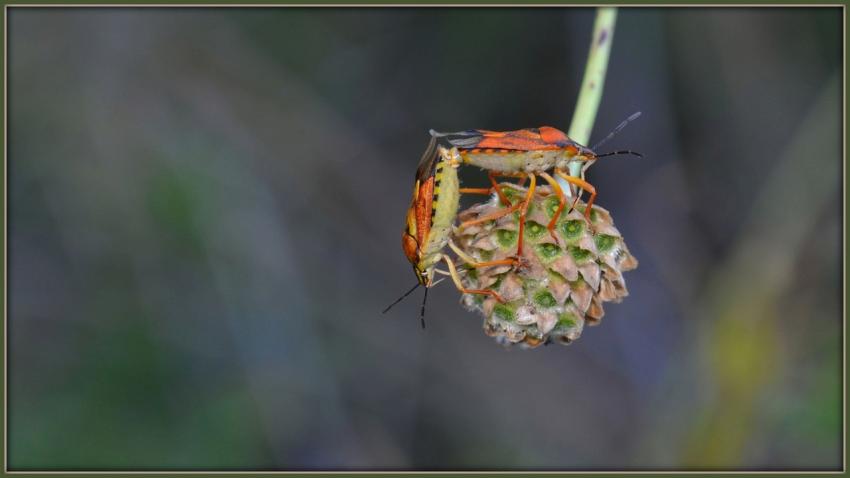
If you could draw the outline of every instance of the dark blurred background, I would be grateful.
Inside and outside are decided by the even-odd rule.
[[[611,211],[641,267],[625,275],[631,295],[573,344],[526,351],[504,349],[482,334],[481,318],[463,309],[449,282],[431,291],[425,331],[418,326],[420,291],[384,316],[380,311],[416,281],[399,245],[417,161],[428,140],[427,131],[569,125],[586,56],[595,11],[583,8],[217,8],[14,8],[9,9],[9,466],[14,469],[146,468],[269,469],[833,469],[841,466],[842,236],[842,12],[839,8],[621,9],[593,143],[636,110],[644,114],[602,149],[640,150],[646,158],[614,157],[597,162],[587,177],[599,188],[599,204]],[[466,187],[485,186],[485,173],[468,167],[461,175]]]

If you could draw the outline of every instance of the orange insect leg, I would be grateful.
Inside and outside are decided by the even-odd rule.
[[[451,241],[449,241],[448,246],[458,254],[458,256],[464,260],[467,266],[477,268],[487,267],[501,265],[509,265],[514,266],[518,265],[518,260],[514,258],[490,261],[478,262],[473,258],[462,251]]]
[[[490,188],[459,188],[459,192],[462,194],[478,194],[489,195],[493,189]]]
[[[524,200],[509,207],[481,217],[461,223],[459,227],[462,229],[467,227],[503,217],[521,208],[517,254],[517,257],[521,256],[523,244],[524,226],[527,210],[534,193],[536,184],[536,179],[533,174],[519,173],[510,173],[508,174],[499,174],[500,176],[517,177],[530,177],[530,184]]]
[[[496,292],[491,289],[470,289],[464,288],[461,282],[455,266],[452,260],[447,256],[444,253],[442,257],[449,268],[449,273],[456,287],[461,293],[470,294],[489,295],[493,297],[502,304],[506,301]]]
[[[559,199],[558,207],[554,213],[552,218],[547,226],[550,236],[555,240],[556,244],[560,244],[556,234],[555,234],[554,230],[556,223],[560,216],[565,206],[566,198],[563,191],[558,182],[547,173],[542,171],[539,175],[546,180],[557,195]]]
[[[528,174],[530,182],[525,199],[522,203],[522,207],[519,220],[519,238],[518,236],[517,258],[521,257],[522,253],[524,230],[526,214],[536,186],[536,178],[534,174]]]
[[[459,193],[474,194],[489,194],[495,191],[499,198],[501,203],[506,206],[511,206],[510,202],[504,194],[503,190],[496,180],[496,178],[501,176],[510,177],[521,177],[520,187],[524,184],[526,177],[524,173],[509,173],[505,174],[493,172],[489,172],[488,176],[492,185],[492,188],[459,188]]]
[[[499,198],[503,205],[507,206],[511,206],[510,202],[504,194],[501,188],[496,181],[497,173],[491,171],[488,173],[488,177],[492,185],[492,187],[496,192]]]
[[[590,216],[592,209],[593,202],[594,202],[597,195],[597,192],[594,186],[580,178],[572,176],[560,170],[555,169],[555,173],[569,183],[575,185],[585,191],[589,192],[590,196],[584,214],[588,223],[590,223]],[[570,211],[575,208],[580,196],[577,194],[570,209]]]
[[[490,295],[496,299],[499,303],[505,303],[505,300],[496,292],[491,289],[467,289],[462,287],[458,289],[461,293],[470,294]]]
[[[505,177],[518,178],[520,179],[516,186],[523,187],[528,177],[528,175],[524,172],[494,172],[492,176],[499,177]]]
[[[459,227],[462,229],[473,225],[482,223],[497,219],[505,216],[519,209],[523,206],[523,202],[518,202],[518,203],[507,208],[470,220],[461,223]]]

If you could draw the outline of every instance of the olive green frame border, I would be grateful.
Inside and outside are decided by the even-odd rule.
[[[536,0],[526,5],[504,0],[465,0],[461,2],[426,0],[371,0],[367,3],[345,0],[307,2],[271,0],[254,0],[245,4],[236,4],[220,0],[184,0],[177,2],[162,0],[131,0],[122,2],[103,0],[80,2],[69,0],[35,1],[27,0],[10,2],[1,0],[3,6],[0,30],[3,41],[3,93],[1,107],[3,111],[3,167],[0,173],[2,192],[3,253],[0,262],[3,272],[0,300],[3,312],[2,342],[3,410],[1,419],[3,431],[0,440],[3,452],[0,476],[46,477],[71,476],[117,477],[122,476],[144,477],[185,476],[241,477],[279,476],[292,477],[378,476],[391,477],[414,476],[420,477],[441,476],[449,477],[466,476],[484,477],[559,476],[571,477],[580,476],[604,478],[628,475],[641,476],[713,476],[734,477],[755,476],[759,477],[778,476],[845,476],[847,472],[847,391],[848,371],[846,365],[847,328],[846,323],[846,302],[848,278],[846,264],[847,238],[847,152],[846,148],[847,126],[846,116],[847,108],[846,82],[847,78],[847,0],[803,4],[798,1],[783,0],[768,2],[761,1],[742,3],[726,0],[707,3],[676,2],[672,3],[654,3],[637,0],[582,2],[570,3],[554,0]],[[8,469],[7,428],[8,405],[7,352],[7,282],[8,276],[7,263],[8,245],[7,222],[8,120],[7,53],[8,11],[18,7],[172,7],[176,6],[193,7],[307,6],[344,8],[370,6],[404,7],[471,6],[497,6],[528,7],[539,6],[592,7],[602,5],[616,6],[687,7],[752,7],[787,6],[840,8],[842,13],[843,62],[842,93],[843,106],[842,173],[844,180],[842,191],[843,207],[843,228],[842,275],[844,290],[842,303],[843,431],[843,447],[842,470],[832,471],[789,470],[785,471],[644,470],[598,471],[449,471],[410,472],[402,471],[350,471],[328,472],[249,470],[240,471],[176,470],[152,471],[111,470],[107,471],[17,471]]]

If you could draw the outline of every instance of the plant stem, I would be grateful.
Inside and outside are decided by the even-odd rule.
[[[588,144],[602,95],[616,22],[617,9],[613,7],[601,7],[597,9],[589,52],[582,83],[572,121],[569,128],[568,135],[571,139],[583,145]],[[580,173],[581,163],[570,165],[570,174],[577,177]]]

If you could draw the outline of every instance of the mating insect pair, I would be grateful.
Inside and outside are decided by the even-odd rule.
[[[424,328],[424,310],[428,289],[436,284],[433,279],[436,272],[449,275],[461,293],[490,295],[503,302],[497,292],[489,289],[467,289],[462,286],[454,261],[442,251],[447,244],[471,268],[518,264],[522,255],[525,217],[536,186],[536,175],[542,177],[558,197],[558,206],[547,226],[550,235],[558,243],[554,229],[566,203],[566,196],[559,184],[547,171],[551,169],[559,177],[577,188],[571,210],[580,198],[580,190],[590,194],[584,214],[589,225],[592,206],[597,194],[596,189],[584,179],[585,170],[600,157],[622,154],[641,155],[631,151],[619,151],[598,155],[593,150],[612,137],[628,123],[641,115],[636,113],[624,121],[591,150],[571,140],[560,130],[547,126],[507,132],[472,130],[453,133],[439,133],[432,130],[430,143],[417,168],[412,202],[407,215],[407,224],[402,236],[403,251],[414,268],[419,283],[383,311],[387,311],[421,285],[426,287],[420,318]],[[494,220],[519,210],[519,228],[516,255],[514,259],[478,263],[452,243],[449,237],[459,203],[459,193],[489,194],[496,193],[504,208],[496,212],[461,223],[460,229]],[[488,170],[492,188],[460,188],[456,168],[461,164],[470,164]],[[496,180],[498,176],[519,178],[530,182],[524,200],[511,204]],[[581,164],[580,177],[571,176],[568,172],[572,164]],[[437,145],[437,138],[446,138],[452,149]],[[442,271],[435,267],[442,260],[450,270]]]

